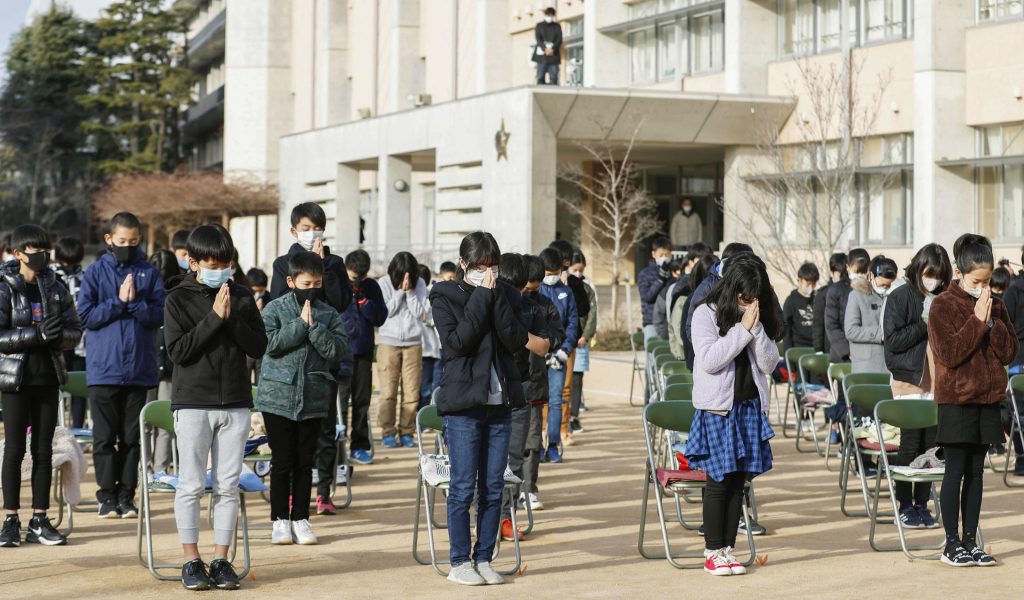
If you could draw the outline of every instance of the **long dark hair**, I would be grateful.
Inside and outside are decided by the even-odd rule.
[[[459,255],[467,267],[492,267],[501,265],[501,250],[495,239],[490,233],[482,231],[476,231],[465,236],[460,244]],[[464,281],[465,271],[461,266],[456,272],[456,279]]]
[[[180,269],[177,263],[174,253],[166,249],[158,249],[150,256],[148,260],[157,270],[160,275],[165,288],[170,289],[170,280],[180,274]]]
[[[924,296],[927,296],[929,292],[923,287],[922,278],[929,274],[935,275],[940,281],[939,286],[931,293],[938,294],[944,291],[952,280],[952,266],[945,248],[938,244],[930,243],[918,250],[905,270],[905,276],[909,284]]]
[[[717,323],[720,335],[725,336],[730,329],[742,319],[738,304],[739,297],[750,300],[758,299],[760,307],[760,321],[770,339],[779,340],[780,332],[777,310],[778,301],[770,281],[765,264],[760,258],[751,253],[744,253],[731,258],[728,262],[721,279],[711,290],[702,303],[715,306]]]
[[[689,276],[689,290],[696,290],[699,285],[708,275],[711,268],[720,260],[713,254],[707,254],[702,256],[694,265]]]
[[[419,264],[416,258],[409,252],[402,251],[395,254],[390,263],[387,270],[393,289],[397,290],[401,287],[404,276],[408,273],[412,289],[416,288],[416,283],[419,276],[418,272]]]

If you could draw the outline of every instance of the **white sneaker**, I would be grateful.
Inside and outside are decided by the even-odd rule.
[[[534,493],[529,493],[528,497],[530,504],[531,509],[534,511],[539,511],[544,509],[544,505],[539,499],[538,495]]]
[[[273,527],[272,532],[271,543],[277,545],[290,545],[293,543],[292,534],[292,524],[290,520],[280,519],[273,522]]]
[[[729,564],[732,575],[739,575],[746,574],[747,570],[745,566],[737,560],[733,554],[733,548],[728,546],[723,549],[724,555]]]
[[[496,585],[505,583],[503,577],[495,570],[491,566],[489,562],[478,562],[476,565],[476,571],[479,576],[483,578],[487,585]]]
[[[314,545],[318,543],[318,539],[312,530],[310,523],[307,518],[299,521],[295,521],[291,523],[291,529],[295,539],[295,542],[300,545]]]
[[[486,585],[487,581],[478,573],[471,562],[467,562],[452,568],[447,578],[449,581],[464,585],[473,586]]]
[[[345,485],[348,480],[348,465],[338,465],[336,471],[336,485]]]

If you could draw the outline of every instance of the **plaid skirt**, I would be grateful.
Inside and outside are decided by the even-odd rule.
[[[757,398],[736,403],[732,410],[725,416],[697,409],[686,445],[685,455],[691,468],[703,471],[713,480],[721,482],[726,474],[734,472],[748,472],[752,477],[772,469],[772,452],[768,441],[775,436],[761,408],[760,402]]]

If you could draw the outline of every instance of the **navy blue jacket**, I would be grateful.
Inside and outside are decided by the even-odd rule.
[[[644,269],[638,274],[637,283],[641,301],[642,321],[645,326],[653,323],[653,316],[654,306],[658,298],[664,291],[668,282],[668,278],[662,278],[660,274],[660,269],[656,262],[652,259]]]
[[[694,312],[711,290],[716,283],[721,280],[721,267],[722,263],[718,261],[710,270],[708,276],[704,279],[687,299],[688,306],[685,319],[684,334],[685,344],[688,344],[691,349],[687,354],[687,365],[692,370],[694,366],[694,360],[692,351],[691,332],[691,325]]]
[[[552,301],[558,309],[565,331],[565,337],[560,347],[566,354],[570,354],[576,347],[580,334],[578,313],[574,296],[572,290],[566,285],[560,282],[553,286],[542,284],[539,293]],[[552,348],[551,353],[556,352],[558,348]]]
[[[160,273],[145,259],[142,250],[138,250],[129,265],[120,265],[108,252],[84,271],[77,302],[77,309],[86,333],[86,365],[88,385],[101,385],[155,387],[159,384],[155,337],[163,323],[164,305],[166,295]],[[120,287],[129,272],[133,275],[136,297],[132,302],[124,303],[118,298]]]
[[[379,284],[375,279],[366,278],[361,281],[352,281],[353,300],[341,314],[348,335],[349,347],[353,355],[365,355],[372,354],[375,343],[375,328],[380,327],[387,320],[388,310],[385,304]]]

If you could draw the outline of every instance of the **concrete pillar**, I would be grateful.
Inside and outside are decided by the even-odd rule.
[[[529,239],[524,241],[531,252],[536,253],[540,251],[555,238],[557,223],[557,138],[539,108],[534,105],[532,116],[530,159],[530,168],[532,175],[530,179],[530,190]]]
[[[725,93],[736,93],[767,94],[767,65],[776,58],[778,27],[777,4],[776,0],[725,0],[724,13],[724,30],[725,44],[724,59]]]
[[[476,70],[475,79],[476,95],[511,87],[511,71],[509,67],[509,57],[514,55],[512,47],[512,39],[508,32],[508,0],[476,0],[475,44],[472,50],[479,55],[475,65]]]
[[[629,18],[629,6],[620,2],[584,2],[584,52],[583,83],[584,87],[623,87],[629,84],[629,62],[627,40],[626,36],[611,36],[598,33],[598,23],[613,23],[625,21]],[[564,72],[560,77],[564,78]]]
[[[400,157],[384,155],[379,160],[376,222],[377,242],[382,249],[386,249],[388,254],[401,250],[407,250],[411,242],[410,229],[410,194],[412,182],[412,167],[411,162]],[[400,181],[405,183],[405,191],[398,191],[395,184]]]
[[[420,34],[420,0],[388,0],[386,4],[387,11],[380,16],[385,48],[381,53],[380,64],[386,66],[382,69],[379,94],[379,110],[381,114],[412,108],[413,104],[408,97],[425,91],[423,68],[423,62],[420,58],[419,38]]]
[[[344,164],[338,164],[335,185],[336,192],[335,203],[335,238],[339,247],[352,248],[359,245],[360,191],[360,174],[358,169]]]
[[[328,0],[318,0],[316,13],[317,43],[315,86],[315,109],[314,120],[316,128],[324,127],[350,121],[352,112],[351,99],[351,81],[348,70],[349,50],[348,9],[347,4]]]
[[[916,0],[914,7],[915,26],[914,57],[915,64],[914,83],[914,194],[912,245],[916,247],[933,242],[940,243],[950,250],[957,235],[976,226],[972,168],[946,169],[936,165],[935,161],[947,157],[970,156],[974,154],[974,132],[965,122],[965,29],[974,25],[975,2],[971,0],[946,0],[939,2]]]

